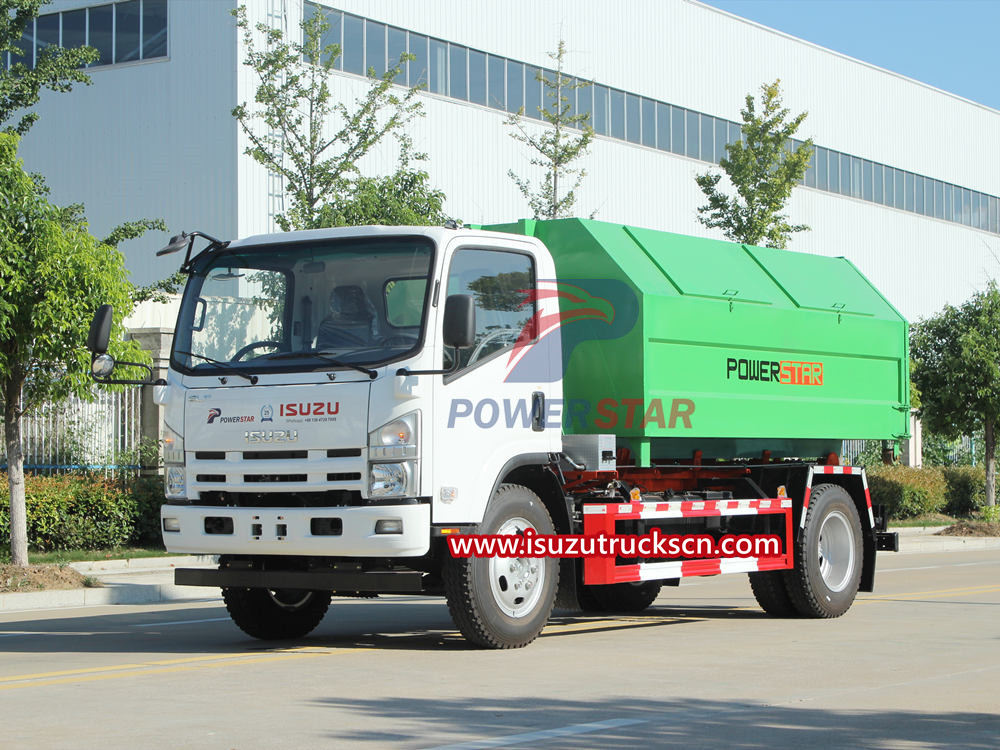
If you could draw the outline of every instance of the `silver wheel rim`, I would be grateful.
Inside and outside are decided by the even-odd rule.
[[[818,550],[819,569],[824,582],[831,591],[840,592],[846,588],[852,576],[855,566],[855,544],[854,533],[848,518],[841,511],[832,511],[823,521],[819,531]]]
[[[530,615],[541,598],[541,583],[544,579],[546,561],[542,558],[488,558],[488,571],[490,586],[494,601],[500,610],[509,617],[517,619]],[[517,535],[528,529],[535,531],[535,527],[525,519],[519,517],[506,520],[496,533],[500,535]]]
[[[312,596],[312,591],[274,590],[268,590],[268,594],[274,603],[281,608],[290,611],[296,610],[303,606],[309,601]]]

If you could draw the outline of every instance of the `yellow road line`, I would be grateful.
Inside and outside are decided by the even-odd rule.
[[[237,663],[254,663],[264,660],[287,655],[304,656],[342,653],[367,650],[362,648],[342,649],[332,649],[310,646],[296,648],[272,650],[262,655],[251,653],[206,655],[164,660],[159,660],[67,670],[6,676],[0,678],[0,690],[4,689],[4,684],[32,682],[35,684],[48,678],[69,678],[65,681],[72,681],[76,678],[88,677],[92,679],[102,673],[111,673],[111,677],[162,671],[169,671],[170,667],[180,665],[184,668],[197,668],[204,664],[221,666]]]
[[[895,594],[886,594],[878,596],[866,596],[862,599],[858,599],[858,603],[921,598],[940,598],[987,593],[992,593],[1000,591],[1000,585],[994,584],[986,584],[984,585],[916,592],[907,592]]]
[[[121,672],[106,672],[98,674],[79,674],[75,676],[44,680],[38,680],[0,685],[0,691],[6,691],[27,688],[118,679],[136,676],[156,675],[216,668],[237,665],[273,662],[305,658],[335,653],[348,653],[369,650],[361,648],[332,651],[313,651],[269,654],[265,656],[236,660],[230,659],[222,661],[194,663],[183,665],[157,667]]]

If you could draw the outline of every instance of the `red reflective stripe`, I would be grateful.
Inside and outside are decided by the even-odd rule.
[[[716,575],[721,573],[721,560],[717,559],[701,559],[695,560],[682,561],[681,572],[682,577],[704,575]]]

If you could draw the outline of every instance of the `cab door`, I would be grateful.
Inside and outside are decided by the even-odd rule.
[[[561,397],[558,353],[538,347],[542,315],[546,304],[538,295],[539,256],[529,249],[467,246],[455,249],[448,260],[442,283],[442,304],[450,294],[464,294],[473,296],[476,319],[475,344],[457,352],[458,370],[436,379],[434,399],[435,419],[434,454],[434,523],[479,522],[498,478],[517,463],[545,463],[548,452],[560,450],[561,417],[554,401]],[[440,366],[451,368],[456,352],[445,348]],[[552,273],[545,265],[547,258],[542,257],[543,272]]]

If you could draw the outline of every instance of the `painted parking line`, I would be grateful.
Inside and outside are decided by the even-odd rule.
[[[167,621],[151,623],[131,624],[130,627],[137,628],[164,627],[178,625],[183,625],[204,623],[230,621],[231,617],[220,617],[218,618],[194,619],[190,620],[172,621]]]
[[[493,738],[439,746],[431,750],[482,750],[488,748],[497,748],[542,741],[550,739],[602,731],[608,729],[634,725],[648,722],[644,719],[612,719],[607,721],[592,722],[551,729]]]

